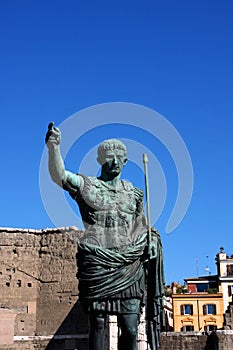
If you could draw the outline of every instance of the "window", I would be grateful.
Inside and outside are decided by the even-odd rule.
[[[194,330],[194,326],[184,326],[181,328],[181,332],[195,331]]]
[[[209,284],[207,283],[196,283],[196,286],[197,292],[204,292],[208,291],[209,287]]]
[[[206,315],[215,315],[216,313],[216,305],[214,304],[207,304],[203,305],[203,314]]]
[[[204,326],[204,331],[209,332],[217,330],[217,326],[215,325],[206,325],[208,326]]]
[[[181,315],[193,315],[193,305],[189,304],[183,304],[185,305],[181,305],[180,309]]]
[[[233,293],[233,285],[229,285],[228,288],[228,296],[231,297]]]
[[[233,274],[233,265],[227,265],[227,274],[228,276],[232,276]]]

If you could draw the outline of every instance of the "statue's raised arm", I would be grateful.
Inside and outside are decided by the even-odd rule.
[[[63,188],[67,190],[72,193],[72,192],[76,192],[78,188],[82,187],[83,183],[82,177],[69,171],[65,170],[64,162],[61,155],[60,148],[61,136],[61,132],[59,128],[54,126],[54,122],[50,122],[48,126],[48,130],[46,134],[45,141],[48,148],[49,162],[49,169],[50,175],[53,181]]]

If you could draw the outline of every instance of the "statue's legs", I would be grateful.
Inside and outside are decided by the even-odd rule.
[[[100,314],[95,312],[91,312],[90,315],[90,324],[89,343],[89,350],[103,350],[104,348],[105,336],[104,338],[105,333],[106,319],[106,315]]]
[[[136,343],[138,324],[138,314],[122,314],[118,315],[118,324],[121,330],[121,335],[118,341],[118,350],[135,350],[136,348]]]

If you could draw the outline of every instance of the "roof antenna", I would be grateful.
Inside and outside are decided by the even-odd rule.
[[[196,257],[196,273],[198,278],[198,273],[199,275],[198,270],[198,257]]]

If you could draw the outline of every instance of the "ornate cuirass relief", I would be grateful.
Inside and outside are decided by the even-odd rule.
[[[104,182],[95,178],[91,180],[91,185],[83,189],[82,195],[87,204],[91,206],[94,209],[98,211],[111,211],[117,210],[128,213],[134,213],[136,209],[136,202],[134,194],[134,187],[130,183],[123,181],[119,182],[118,186],[114,187],[110,186]]]
[[[89,177],[85,179],[85,185],[81,195],[83,200],[78,202],[86,229],[84,237],[84,241],[97,245],[105,247],[113,247],[125,245],[132,243],[135,239],[133,229],[135,222],[137,207],[137,198],[135,194],[135,189],[130,182],[122,181],[115,187],[111,186],[96,178]]]

